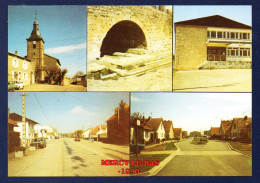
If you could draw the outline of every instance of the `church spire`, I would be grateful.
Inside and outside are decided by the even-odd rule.
[[[33,29],[30,36],[27,40],[32,41],[42,40],[44,43],[43,37],[42,39],[41,34],[39,30],[39,24],[37,20],[37,10],[35,10],[35,19],[33,25]]]

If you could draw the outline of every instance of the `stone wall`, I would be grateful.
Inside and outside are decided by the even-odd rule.
[[[180,25],[176,25],[175,29],[176,33],[175,32],[176,39],[175,48],[175,52],[176,70],[194,70],[199,69],[196,67],[207,60],[207,48],[206,44],[207,40],[207,29],[206,27],[194,26]]]
[[[88,6],[87,9],[87,47],[88,62],[96,61],[96,58],[99,58],[101,54],[100,50],[104,39],[111,28],[116,24],[123,21],[127,21],[130,23],[137,24],[145,35],[146,43],[146,49],[153,51],[158,51],[167,48],[172,48],[172,14],[168,14],[164,12],[155,9],[150,6]]]

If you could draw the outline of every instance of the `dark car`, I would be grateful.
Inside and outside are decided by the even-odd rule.
[[[137,145],[135,144],[130,144],[130,152],[132,152],[136,154],[137,150]],[[140,154],[141,150],[144,150],[145,146],[144,144],[138,144],[138,154]]]
[[[14,81],[8,81],[8,91],[14,91],[15,90],[16,86]]]
[[[31,146],[35,146],[37,148],[45,148],[47,144],[46,141],[46,139],[44,138],[37,138],[33,139],[33,141],[31,142]]]
[[[73,140],[76,141],[80,141],[80,139],[81,138],[77,137]]]

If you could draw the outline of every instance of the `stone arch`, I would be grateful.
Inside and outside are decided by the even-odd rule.
[[[100,50],[100,56],[102,57],[105,55],[111,55],[115,52],[125,52],[130,48],[147,48],[147,44],[145,35],[143,31],[139,25],[132,21],[128,20],[124,20],[117,23],[110,28],[102,42],[102,44]]]

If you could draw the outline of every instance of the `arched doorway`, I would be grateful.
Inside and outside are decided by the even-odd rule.
[[[124,20],[126,21],[121,21],[112,26],[108,32],[103,40],[102,45],[100,51],[100,56],[102,57],[105,55],[111,55],[115,52],[125,52],[130,48],[146,48],[147,46],[146,38],[140,26],[133,22],[128,20]]]

